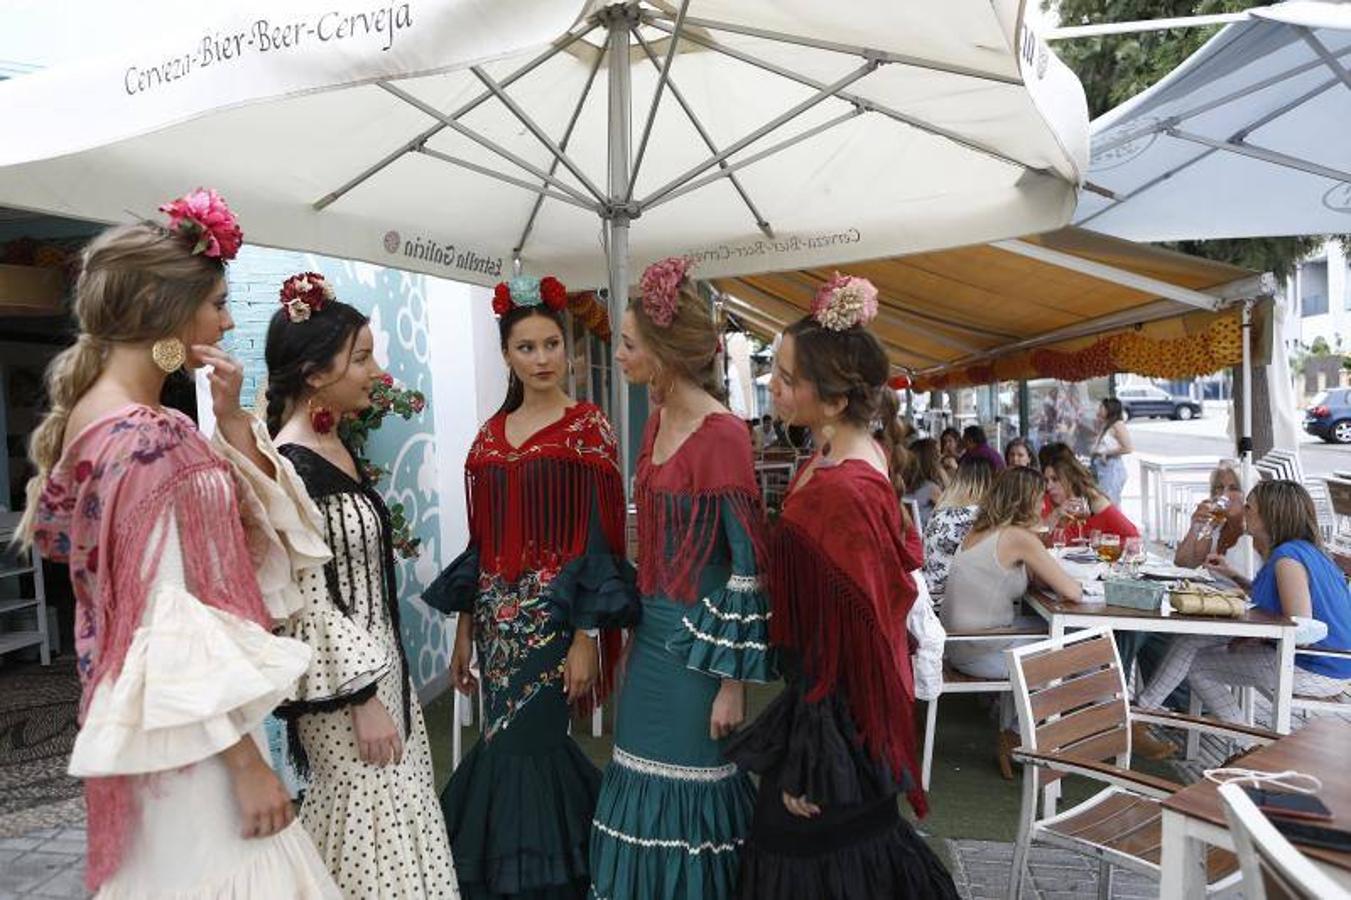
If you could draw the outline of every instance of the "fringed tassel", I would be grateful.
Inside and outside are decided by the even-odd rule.
[[[259,589],[239,514],[233,478],[228,464],[216,459],[182,468],[130,509],[118,509],[113,529],[104,531],[103,565],[99,573],[99,650],[82,698],[83,708],[104,678],[117,678],[136,630],[141,626],[150,589],[160,572],[169,531],[166,513],[174,515],[186,588],[201,602],[267,628],[271,622]],[[87,779],[86,783],[89,853],[85,882],[92,891],[117,870],[140,815],[131,779],[124,777]]]
[[[753,544],[758,571],[764,571],[763,513],[758,494],[737,490],[689,495],[662,492],[643,486],[637,494],[639,546],[639,588],[644,595],[661,594],[687,604],[698,601],[699,580],[725,530],[724,516],[733,515]]]
[[[837,690],[845,697],[863,746],[873,757],[887,765],[900,782],[913,786],[907,797],[918,815],[923,816],[927,809],[914,756],[913,695],[905,634],[894,634],[896,623],[881,621],[874,606],[855,583],[788,523],[776,530],[770,572],[770,589],[774,607],[770,636],[773,644],[799,653],[809,687],[807,702],[819,702]]]
[[[524,572],[555,570],[586,551],[594,503],[599,497],[607,543],[622,552],[624,529],[623,486],[614,466],[575,459],[540,458],[505,466],[493,463],[476,466],[465,474],[472,542],[478,543],[482,569],[514,583]]]

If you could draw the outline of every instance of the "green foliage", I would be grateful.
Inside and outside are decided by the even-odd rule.
[[[1308,351],[1315,357],[1325,357],[1331,354],[1331,350],[1327,341],[1322,335],[1315,337],[1311,343]]]
[[[375,464],[366,457],[365,447],[371,433],[379,429],[385,417],[392,413],[406,420],[422,412],[426,405],[425,397],[420,391],[403,389],[396,384],[391,376],[385,375],[371,390],[372,405],[353,417],[344,419],[339,426],[340,432],[356,456],[357,465],[373,485],[390,474],[388,470]],[[405,559],[418,557],[421,539],[412,535],[412,523],[408,521],[405,508],[399,502],[389,505],[393,546],[396,552]]]
[[[1058,56],[1079,76],[1084,88],[1091,118],[1098,117],[1161,80],[1219,31],[1222,25],[1202,28],[1185,28],[1057,41],[1053,47]],[[1054,9],[1062,27],[1237,12],[1268,4],[1268,0],[1040,0],[1043,10]],[[1297,264],[1320,246],[1322,238],[1313,236],[1175,242],[1164,245],[1178,251],[1274,274],[1284,282]]]

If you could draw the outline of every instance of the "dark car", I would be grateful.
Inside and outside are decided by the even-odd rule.
[[[1328,389],[1315,395],[1305,413],[1304,428],[1306,432],[1319,438],[1326,442],[1344,444],[1351,443],[1351,388]]]
[[[1151,385],[1137,385],[1119,388],[1115,394],[1121,403],[1127,418],[1161,417],[1182,420],[1188,420],[1201,416],[1202,410],[1200,403],[1184,397],[1174,397],[1162,389]]]

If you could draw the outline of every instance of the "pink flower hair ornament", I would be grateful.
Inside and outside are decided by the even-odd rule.
[[[168,216],[168,230],[189,241],[190,253],[226,262],[235,258],[242,244],[243,235],[236,218],[224,200],[215,190],[200,188],[181,197],[160,206],[159,210]]]
[[[812,308],[812,315],[821,326],[833,331],[841,332],[857,326],[865,326],[875,318],[878,312],[878,290],[868,279],[837,273],[817,291]]]
[[[649,265],[644,271],[639,282],[643,310],[655,325],[664,328],[669,327],[677,312],[680,289],[693,262],[689,257],[669,257]]]

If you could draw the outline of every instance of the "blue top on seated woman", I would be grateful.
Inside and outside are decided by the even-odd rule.
[[[1252,585],[1252,598],[1257,608],[1276,614],[1283,614],[1276,582],[1276,563],[1283,558],[1293,559],[1304,567],[1307,574],[1312,604],[1312,617],[1328,626],[1328,636],[1311,647],[1322,649],[1351,650],[1351,596],[1344,576],[1327,555],[1306,540],[1292,540],[1281,544],[1272,551],[1269,558],[1257,573]],[[1332,678],[1351,679],[1351,660],[1318,656],[1298,655],[1295,662],[1300,668]]]

